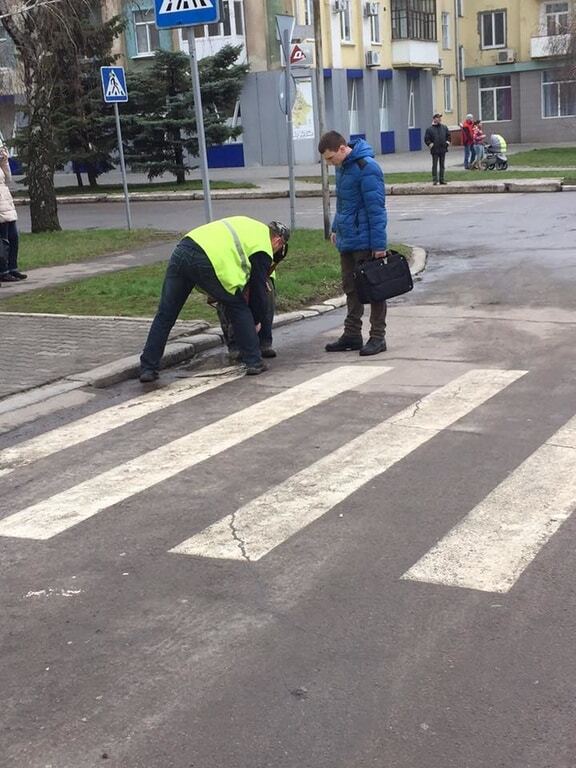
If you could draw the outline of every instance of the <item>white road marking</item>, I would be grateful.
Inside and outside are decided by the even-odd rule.
[[[69,447],[80,444],[157,411],[209,391],[244,375],[237,367],[213,377],[196,377],[177,382],[169,386],[137,397],[97,412],[86,417],[57,428],[24,442],[0,451],[0,476],[6,475],[15,470]]]
[[[433,392],[389,419],[356,438],[241,508],[170,550],[174,553],[214,558],[253,561],[258,560],[298,531],[317,519],[371,480],[525,374],[527,371],[472,370],[438,390]]]
[[[545,544],[576,509],[576,416],[548,440],[482,501],[434,547],[403,575],[404,579],[500,593],[507,593]]]
[[[284,391],[125,463],[96,477],[14,514],[0,521],[0,536],[42,540],[48,539],[107,508],[122,501],[283,422],[337,395],[361,385],[390,370],[388,366],[356,365],[337,368]]]

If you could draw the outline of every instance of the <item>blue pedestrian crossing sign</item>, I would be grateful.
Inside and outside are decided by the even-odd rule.
[[[106,66],[101,68],[101,77],[104,100],[107,103],[128,102],[128,93],[126,83],[124,68],[119,66]]]
[[[156,26],[161,29],[213,23],[219,21],[219,0],[155,0],[155,8]]]

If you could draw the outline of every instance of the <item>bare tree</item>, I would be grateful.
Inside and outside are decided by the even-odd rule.
[[[28,119],[26,152],[28,161],[27,173],[32,232],[52,231],[61,229],[58,218],[54,176],[58,149],[55,128],[55,113],[58,106],[58,90],[63,78],[62,65],[69,66],[71,53],[79,58],[85,55],[83,48],[86,26],[99,16],[100,4],[97,0],[0,0],[0,20],[15,45],[22,68]]]

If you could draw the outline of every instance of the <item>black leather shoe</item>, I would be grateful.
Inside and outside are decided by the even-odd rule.
[[[447,185],[447,182],[445,181],[440,181],[440,183],[439,181],[440,185]]]
[[[386,343],[384,339],[370,338],[366,344],[361,348],[359,352],[360,356],[368,356],[377,354],[386,351]]]
[[[251,376],[260,374],[268,370],[268,366],[263,362],[256,365],[246,366],[246,375]]]
[[[326,344],[325,349],[328,352],[333,352],[357,350],[361,349],[363,344],[363,340],[361,336],[348,336],[344,334],[337,341]]]
[[[265,347],[261,347],[261,356],[264,358],[275,358],[277,355],[276,351],[270,346],[263,346]]]
[[[23,280],[27,279],[28,275],[19,271],[20,270],[11,270],[10,274],[14,276],[17,280]]]
[[[141,383],[150,383],[155,381],[158,379],[159,375],[157,371],[149,370],[143,370],[140,375],[139,379]]]
[[[4,283],[15,282],[19,282],[19,279],[12,274],[10,273],[5,273],[1,275],[0,276],[0,281]]]

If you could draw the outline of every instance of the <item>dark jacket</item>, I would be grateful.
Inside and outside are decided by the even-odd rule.
[[[331,230],[336,234],[336,246],[340,252],[364,250],[385,250],[387,246],[387,214],[385,206],[385,184],[382,170],[374,158],[374,151],[363,138],[350,143],[352,151],[336,170],[337,207]]]
[[[446,125],[440,123],[436,125],[433,124],[427,128],[425,133],[424,142],[430,149],[432,154],[442,154],[448,151],[448,147],[450,143],[450,133]]]

